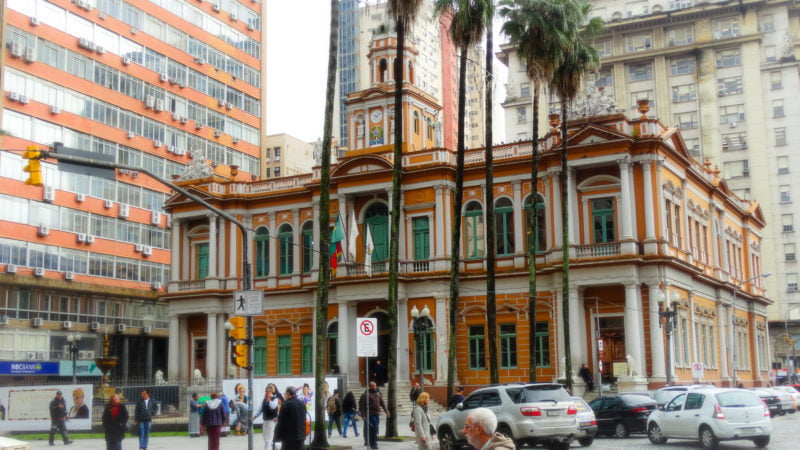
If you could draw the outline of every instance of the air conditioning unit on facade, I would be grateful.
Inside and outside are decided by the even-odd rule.
[[[66,321],[62,322],[62,328],[67,329],[71,329],[73,324],[72,323],[71,321]]]
[[[227,102],[226,105],[226,109],[231,110],[233,108],[233,104],[231,102]]]
[[[29,63],[35,62],[37,58],[36,57],[36,49],[33,47],[27,47],[25,50],[24,60]]]
[[[129,139],[133,139],[135,137],[135,133],[131,132],[133,131],[128,131],[126,135],[127,138]]]
[[[168,81],[168,75],[165,73],[161,73],[159,76],[159,81],[163,83]]]
[[[142,252],[144,245],[142,244],[135,244],[134,246],[134,250],[137,252]]]
[[[34,269],[34,275],[39,277],[43,277],[45,274],[45,269],[41,267],[38,267]]]
[[[90,330],[93,331],[98,331],[100,328],[100,323],[98,322],[90,322],[89,327]]]
[[[51,105],[50,108],[51,115],[52,114],[59,114],[61,113],[61,109],[60,107],[55,105]]]
[[[8,98],[13,101],[19,101],[20,96],[19,92],[15,91],[10,91],[8,94]]]
[[[232,12],[230,14],[230,20],[234,22],[237,22],[238,20],[238,18],[236,14]]]
[[[184,116],[181,116],[179,119],[181,124],[186,124],[188,122],[188,118]]]
[[[104,206],[107,210],[108,209],[112,208],[114,203],[113,201],[109,199],[105,199],[104,202]]]
[[[730,121],[732,122],[729,122],[729,127],[732,128],[736,128],[738,124],[738,123],[734,121]]]
[[[48,226],[46,225],[40,225],[37,233],[40,236],[48,236],[50,232],[50,230]]]
[[[79,38],[78,42],[78,46],[87,50],[91,51],[95,51],[97,47],[95,43],[92,41],[86,38]]]
[[[71,271],[66,271],[64,275],[65,280],[74,280],[75,278],[75,273]]]
[[[93,360],[95,357],[95,351],[93,350],[79,350],[78,355],[78,359],[85,360]]]
[[[199,122],[195,122],[195,126],[196,130],[199,130],[203,128],[203,124]]]
[[[163,286],[161,282],[160,281],[156,281],[152,283],[152,289],[154,290],[158,290],[162,289]]]
[[[39,327],[43,326],[44,322],[45,321],[41,318],[35,318],[33,319],[32,320],[32,326],[35,327]]]
[[[47,202],[53,202],[55,199],[55,188],[52,186],[45,186],[43,192],[43,200]]]
[[[122,64],[124,65],[128,65],[132,62],[131,58],[127,56],[123,56],[122,59]]]
[[[28,104],[29,102],[29,98],[25,95],[20,95],[19,99],[19,103],[24,104]]]
[[[154,140],[154,147],[159,148],[161,148],[163,146],[163,142],[160,140]]]
[[[220,12],[221,8],[220,4],[219,3],[216,3],[212,4],[212,10],[216,12]]]
[[[81,243],[85,243],[87,238],[87,235],[83,233],[77,233],[76,236],[77,242]]]
[[[104,54],[106,50],[105,49],[102,45],[97,45],[96,48],[96,52],[99,54]]]
[[[119,215],[120,218],[128,218],[130,214],[130,209],[129,205],[125,204],[121,204],[120,206]]]
[[[151,256],[152,254],[152,247],[150,246],[143,246],[142,250],[142,254],[145,256]]]
[[[147,95],[145,98],[145,108],[149,109],[153,109],[155,107],[155,103],[156,101],[155,96],[151,95]]]
[[[40,24],[40,20],[36,17],[31,16],[29,21],[31,26],[37,26]]]
[[[157,99],[155,103],[154,110],[154,111],[159,112],[163,111],[164,109],[164,100],[162,99]]]
[[[89,1],[85,0],[76,0],[75,3],[77,6],[87,11],[91,11],[93,8],[92,4]]]
[[[14,274],[17,273],[18,267],[17,265],[13,264],[10,264],[6,265],[6,273]]]
[[[157,211],[152,211],[151,216],[151,224],[154,225],[160,225],[161,223],[161,213]]]
[[[151,334],[152,332],[152,327],[150,326],[144,326],[143,329],[143,333],[146,334]]]
[[[222,132],[221,130],[215,130],[214,132],[214,136],[217,137],[221,137],[223,133]]]
[[[254,31],[254,26],[252,24],[248,23],[247,26],[248,31]]]
[[[123,333],[121,332],[125,332],[126,328],[126,325],[124,324],[117,324],[116,327],[117,331]]]
[[[35,361],[37,356],[37,353],[35,352],[25,352],[25,359],[29,361]],[[34,321],[36,320],[35,318]]]
[[[12,57],[19,58],[23,55],[24,49],[21,43],[19,42],[12,42],[10,45],[10,53]]]
[[[95,242],[95,236],[91,235],[87,235],[86,238],[86,242],[87,244],[91,244]]]

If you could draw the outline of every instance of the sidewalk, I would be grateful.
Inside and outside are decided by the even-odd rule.
[[[207,447],[207,437],[191,438],[187,436],[155,437],[150,439],[148,450],[173,450],[179,448],[194,448],[194,450],[201,450]],[[101,439],[79,439],[69,446],[64,446],[60,440],[56,441],[55,447],[50,447],[47,440],[29,442],[32,450],[40,450],[62,448],[67,448],[75,450],[105,450],[105,441]],[[352,427],[349,431],[348,438],[339,437],[334,425],[333,435],[328,440],[330,447],[365,449],[362,431],[363,421],[359,421],[359,437],[352,436]],[[247,436],[231,436],[221,439],[220,450],[238,450],[247,449]],[[401,442],[379,441],[379,448],[384,449],[417,449],[416,443],[412,438]],[[413,434],[408,426],[410,416],[398,416],[397,428],[399,435],[409,437]],[[138,449],[138,437],[127,435],[122,443],[123,449]],[[262,450],[264,444],[262,435],[259,429],[255,429],[253,450]],[[379,436],[384,435],[386,419],[383,415],[381,419]]]

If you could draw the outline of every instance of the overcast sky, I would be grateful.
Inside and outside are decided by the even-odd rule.
[[[308,142],[322,138],[323,132],[328,50],[330,26],[330,2],[325,0],[267,0],[267,70],[266,74],[267,92],[267,135],[286,133]],[[497,82],[495,93],[495,115],[494,140],[499,141],[503,139],[502,115],[498,105],[504,99],[505,67],[497,61],[495,67],[495,78]],[[497,34],[500,24],[496,19],[494,44],[498,52],[501,39]]]

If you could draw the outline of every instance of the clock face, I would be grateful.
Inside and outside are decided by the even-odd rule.
[[[371,121],[374,123],[380,122],[382,118],[383,114],[381,110],[377,109],[372,111],[371,116]]]

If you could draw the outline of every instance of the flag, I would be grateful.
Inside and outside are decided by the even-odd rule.
[[[359,234],[355,212],[353,207],[350,212],[348,235],[347,239],[348,243],[348,257],[350,261],[356,261],[357,239]]]
[[[372,239],[369,225],[367,223],[366,228],[365,256],[364,260],[365,272],[370,277],[372,276],[371,255],[374,249],[374,245]]]
[[[332,276],[336,276],[338,265],[338,260],[342,253],[342,246],[341,242],[345,237],[343,225],[340,217],[337,213],[337,219],[331,234],[330,254],[331,262],[331,270]]]

